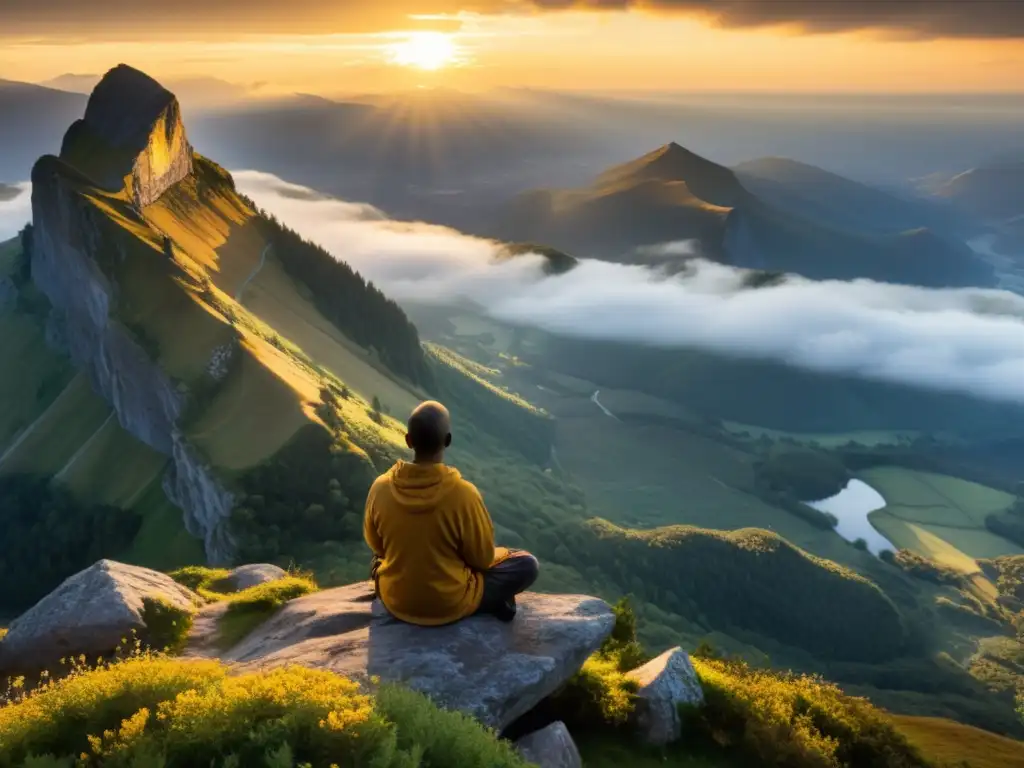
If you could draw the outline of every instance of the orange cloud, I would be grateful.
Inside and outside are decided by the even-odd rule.
[[[459,23],[451,18],[411,20],[412,15],[452,15],[464,10],[486,14],[581,9],[596,11],[644,10],[659,13],[698,14],[723,27],[755,27],[785,25],[818,32],[876,29],[917,37],[1024,38],[1024,2],[1016,0],[371,0],[165,0],[158,2],[136,0],[5,0],[1,36],[91,39],[138,39],[171,35],[201,39],[212,35],[258,33],[361,33],[413,27],[451,29]]]

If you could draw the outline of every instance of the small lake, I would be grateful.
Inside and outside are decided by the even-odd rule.
[[[852,479],[839,494],[823,500],[805,503],[814,509],[834,515],[839,521],[835,531],[845,539],[852,542],[862,537],[867,543],[870,552],[876,555],[887,548],[894,551],[898,548],[870,524],[868,514],[886,506],[886,501],[878,491],[859,479]]]

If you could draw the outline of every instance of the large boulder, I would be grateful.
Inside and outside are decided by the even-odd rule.
[[[634,727],[643,741],[653,745],[665,745],[678,739],[681,734],[681,722],[678,710],[680,704],[698,705],[704,702],[703,689],[688,655],[680,648],[676,647],[666,652],[639,668],[626,674],[638,684],[634,722]]]
[[[542,768],[582,768],[582,760],[577,748],[566,726],[561,721],[557,721],[538,731],[528,734],[515,742],[515,747],[525,760]]]
[[[286,571],[278,566],[271,564],[263,563],[259,564],[249,564],[240,566],[232,570],[225,580],[233,591],[239,591],[284,578],[288,575]]]
[[[0,672],[7,674],[45,669],[63,657],[84,654],[92,660],[98,655],[110,653],[134,631],[145,638],[144,600],[155,599],[190,613],[196,610],[200,598],[165,574],[109,560],[100,560],[91,567],[68,578],[53,591],[12,623],[6,636],[0,643]]]
[[[244,670],[267,669],[291,664],[327,669],[360,681],[401,682],[426,694],[439,705],[469,713],[488,726],[501,730],[561,686],[604,641],[615,622],[609,606],[599,599],[584,596],[525,594],[518,598],[518,615],[512,623],[503,623],[490,616],[471,617],[451,625],[426,628],[403,623],[380,610],[370,583],[363,583],[324,591],[291,601],[222,658]]]

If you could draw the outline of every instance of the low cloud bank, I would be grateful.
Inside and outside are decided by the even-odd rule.
[[[0,186],[0,242],[8,240],[16,235],[31,219],[31,183],[21,183],[13,186],[17,193],[14,197],[9,199],[4,187]],[[12,187],[6,187],[7,191]]]
[[[1024,298],[1005,291],[982,289],[939,290],[884,284],[865,280],[816,282],[793,276],[779,284],[754,289],[745,287],[745,272],[698,259],[686,274],[671,276],[655,269],[583,259],[577,268],[560,276],[544,277],[540,255],[495,263],[495,243],[434,225],[390,221],[374,207],[313,196],[269,174],[247,171],[234,174],[239,187],[270,213],[354,267],[396,301],[444,304],[472,301],[494,319],[573,336],[675,347],[696,347],[732,355],[772,359],[815,371],[839,373],[939,390],[960,392],[997,400],[1024,403]]]

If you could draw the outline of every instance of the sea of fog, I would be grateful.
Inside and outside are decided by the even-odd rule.
[[[493,319],[572,336],[674,347],[693,347],[735,355],[773,360],[815,371],[841,374],[1024,404],[1024,296],[997,289],[930,289],[868,281],[815,281],[793,276],[778,284],[754,289],[746,287],[744,271],[698,259],[686,274],[671,275],[649,266],[612,263],[582,258],[578,267],[565,274],[545,277],[540,255],[496,262],[497,243],[426,223],[394,221],[374,206],[337,200],[263,172],[238,170],[234,175],[239,189],[280,220],[351,265],[399,303],[446,305],[472,303]],[[30,217],[28,184],[18,197],[0,203],[0,238],[13,235]],[[684,253],[686,243],[653,243],[646,247]]]

